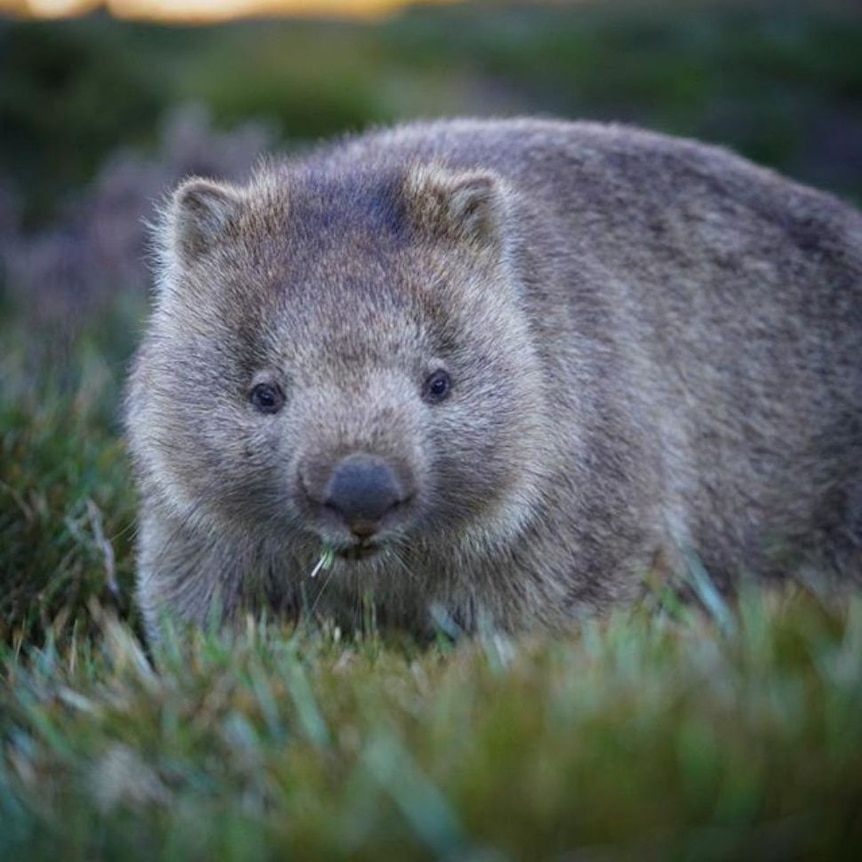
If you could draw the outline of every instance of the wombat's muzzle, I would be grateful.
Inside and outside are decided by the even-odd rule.
[[[323,486],[319,501],[324,511],[334,514],[358,540],[368,540],[377,533],[384,519],[408,501],[413,493],[410,485],[400,478],[388,461],[376,455],[360,452],[346,456],[335,465]]]

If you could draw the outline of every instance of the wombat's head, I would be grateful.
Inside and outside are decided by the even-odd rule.
[[[538,450],[542,444],[543,384],[514,261],[514,197],[495,174],[415,165],[406,168],[337,175],[312,169],[265,169],[245,188],[192,179],[176,190],[162,224],[163,268],[156,308],[134,371],[129,394],[128,434],[144,487],[178,515],[259,540],[306,561],[328,546],[345,560],[387,559],[387,547],[432,549],[458,542],[488,545],[512,537],[530,505]]]

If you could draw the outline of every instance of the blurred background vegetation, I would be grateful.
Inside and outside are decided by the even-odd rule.
[[[215,123],[223,129],[250,119],[267,121],[282,146],[408,117],[463,113],[486,114],[537,113],[629,121],[725,143],[807,181],[862,196],[859,155],[862,144],[862,16],[857,3],[822,0],[656,0],[594,0],[551,4],[478,2],[439,7],[414,7],[380,24],[295,20],[245,22],[211,27],[173,27],[115,21],[103,15],[65,22],[0,22],[0,168],[24,196],[25,214],[37,223],[59,199],[88,181],[112,151],[127,145],[153,151],[160,121],[170,109],[191,103],[207,106]]]
[[[296,150],[320,138],[411,117],[461,114],[504,115],[526,113],[630,122],[728,145],[755,160],[858,201],[862,200],[862,15],[857,4],[835,0],[656,0],[596,0],[551,4],[483,2],[409,8],[395,17],[375,22],[292,20],[245,21],[227,25],[174,27],[116,21],[103,14],[71,21],[0,21],[0,286],[6,307],[69,324],[71,314],[101,310],[125,290],[139,293],[146,282],[142,223],[167,187],[189,171],[240,177],[264,150]]]
[[[628,122],[728,145],[751,158],[857,202],[862,201],[862,8],[852,0],[590,0],[548,3],[477,2],[411,6],[390,18],[369,20],[250,20],[216,26],[175,26],[117,21],[103,13],[64,22],[0,19],[0,582],[3,586],[0,632],[28,632],[112,585],[88,586],[93,560],[76,554],[83,536],[90,536],[90,557],[100,558],[100,531],[114,539],[120,584],[130,579],[133,508],[121,448],[117,442],[122,381],[140,326],[149,286],[147,222],[172,184],[191,172],[240,179],[264,152],[298,152],[321,138],[413,117],[531,114]],[[28,612],[35,594],[41,603],[38,614]]]

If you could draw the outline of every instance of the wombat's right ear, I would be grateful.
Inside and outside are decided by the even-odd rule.
[[[506,193],[502,179],[493,172],[485,170],[453,170],[435,164],[415,166],[408,174],[403,187],[409,212],[415,224],[430,233],[451,238],[482,248],[497,248],[505,233],[506,211]]]
[[[195,178],[183,182],[174,193],[167,210],[168,232],[171,251],[182,262],[187,262],[205,253],[218,243],[231,228],[243,204],[241,192],[235,187],[202,179]]]

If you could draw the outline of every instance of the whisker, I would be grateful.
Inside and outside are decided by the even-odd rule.
[[[321,599],[333,577],[335,569],[334,564],[328,568],[328,574],[326,578],[323,582],[316,596],[312,605],[308,611],[309,617],[313,617],[314,614],[321,600]]]
[[[402,545],[401,543],[394,544],[388,549],[387,556],[387,561],[391,559],[406,575],[409,580],[414,583],[418,583],[418,576],[408,565],[402,554],[403,550],[409,550],[409,546],[406,542]]]

